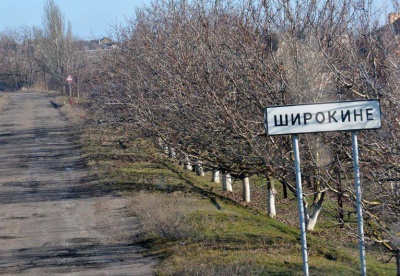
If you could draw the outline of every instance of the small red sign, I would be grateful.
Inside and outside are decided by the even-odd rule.
[[[66,79],[68,83],[69,81],[69,83],[73,81],[72,77],[71,76],[70,74],[67,79]]]

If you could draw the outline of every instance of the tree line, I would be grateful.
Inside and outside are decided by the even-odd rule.
[[[35,90],[54,90],[66,92],[66,77],[70,74],[75,76],[75,95],[79,95],[81,88],[81,84],[85,84],[84,77],[79,73],[83,73],[89,64],[89,60],[83,51],[83,41],[73,35],[70,22],[67,22],[62,12],[54,0],[48,0],[44,5],[42,21],[42,27],[28,27],[26,26],[19,30],[5,30],[0,33],[0,86],[1,90],[17,90],[22,89]]]
[[[378,17],[373,17],[372,7],[361,2],[356,5],[350,1],[229,1],[181,1],[155,1],[150,7],[137,11],[136,18],[117,32],[120,43],[118,49],[105,56],[101,74],[104,79],[95,87],[94,105],[116,121],[138,126],[148,135],[159,141],[188,165],[194,161],[206,168],[224,175],[224,189],[228,188],[226,180],[232,177],[243,180],[244,200],[249,200],[248,176],[265,175],[269,189],[269,214],[275,217],[274,187],[277,180],[283,184],[284,193],[296,195],[294,183],[293,151],[290,137],[266,137],[263,113],[266,106],[366,99],[380,99],[384,116],[382,129],[360,133],[360,156],[362,163],[364,200],[363,204],[368,242],[382,244],[399,259],[399,158],[398,143],[399,65],[398,20],[390,25],[380,24]],[[350,133],[343,132],[337,133],[300,135],[302,168],[307,194],[304,206],[308,215],[308,230],[313,231],[324,201],[334,202],[337,225],[358,234],[348,219],[355,211]]]
[[[189,169],[193,164],[213,171],[215,176],[222,172],[224,182],[223,189],[230,190],[230,177],[243,180],[244,200],[250,200],[248,178],[254,175],[264,176],[268,184],[268,214],[274,217],[279,209],[275,207],[276,182],[282,183],[283,193],[296,195],[291,136],[266,136],[263,113],[266,106],[368,99],[380,99],[383,116],[382,129],[360,133],[359,142],[363,191],[363,209],[367,242],[383,245],[400,261],[399,221],[400,207],[399,86],[400,78],[399,19],[382,25],[379,12],[375,12],[369,1],[307,1],[249,0],[243,1],[225,0],[217,1],[197,0],[155,1],[149,6],[137,10],[135,18],[114,32],[119,46],[94,57],[80,50],[69,29],[64,27],[53,30],[56,25],[52,24],[42,30],[27,32],[35,43],[35,52],[22,42],[19,57],[6,62],[16,63],[8,75],[16,84],[19,77],[27,86],[42,80],[48,85],[63,86],[66,72],[72,69],[77,73],[73,85],[81,85],[81,90],[90,101],[92,110],[113,122],[138,129],[168,150],[172,157],[179,158]],[[300,136],[301,157],[305,191],[304,207],[308,215],[307,230],[313,231],[324,203],[331,202],[336,209],[330,214],[337,222],[337,226],[357,235],[356,226],[350,219],[355,210],[350,133],[345,132],[306,134]],[[63,38],[55,44],[53,38],[61,33]],[[3,46],[1,51],[15,51],[12,46],[8,48]]]

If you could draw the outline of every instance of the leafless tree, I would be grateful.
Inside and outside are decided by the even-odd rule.
[[[63,14],[54,0],[48,0],[44,6],[43,23],[43,28],[34,28],[34,34],[37,45],[36,47],[38,55],[38,62],[46,79],[46,81],[53,88],[65,90],[65,80],[69,70],[71,70],[71,66],[73,39],[71,24],[66,22]]]
[[[119,48],[104,54],[101,85],[97,86],[94,98],[98,106],[117,121],[129,122],[140,127],[148,134],[181,152],[185,158],[191,156],[202,161],[204,165],[242,179],[254,174],[267,175],[272,196],[275,180],[280,180],[295,196],[292,149],[289,137],[266,137],[263,120],[263,111],[266,106],[330,101],[380,98],[383,110],[391,110],[384,120],[382,130],[360,134],[360,147],[363,173],[365,219],[370,240],[380,242],[392,241],[389,247],[392,252],[399,252],[394,238],[398,221],[398,194],[394,193],[398,186],[398,87],[399,73],[398,38],[389,25],[386,31],[379,26],[371,15],[369,3],[355,5],[352,1],[295,2],[289,1],[219,1],[211,3],[202,0],[189,2],[183,1],[155,1],[149,8],[138,11],[136,19],[118,32],[120,40]],[[310,200],[308,230],[313,231],[323,203],[329,201],[335,208],[339,226],[345,225],[355,233],[356,226],[346,221],[345,210],[351,215],[354,211],[355,198],[352,185],[352,167],[351,144],[348,133],[306,134],[300,137],[302,168],[306,181],[306,209]]]
[[[19,33],[15,31],[10,30],[0,33],[0,81],[4,87],[3,89],[7,89],[14,90],[18,89],[25,85],[27,80],[27,76],[25,70],[25,62],[22,51],[24,51],[20,45],[20,37]]]

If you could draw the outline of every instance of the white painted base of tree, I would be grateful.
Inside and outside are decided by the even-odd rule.
[[[272,218],[273,218],[277,215],[276,214],[275,197],[277,193],[275,189],[273,188],[269,189],[268,190],[268,197],[267,201],[268,205],[268,215]]]
[[[197,175],[200,176],[205,176],[204,170],[202,165],[201,161],[197,161],[199,162],[196,165],[195,170]]]
[[[169,148],[169,157],[175,159],[176,157],[176,152],[174,148],[170,147]]]
[[[222,190],[224,191],[233,192],[232,183],[232,178],[230,174],[228,173],[224,174],[223,173],[222,180]]]
[[[243,189],[243,201],[247,203],[251,202],[250,201],[250,184],[249,177],[245,177],[242,179]]]
[[[168,145],[164,145],[163,147],[164,153],[168,155],[169,153],[169,146]]]
[[[220,183],[220,172],[217,170],[216,170],[212,172],[212,182],[216,183]]]
[[[313,204],[311,208],[311,210],[307,225],[307,231],[314,231],[316,223],[317,223],[318,217],[320,213],[322,207],[317,204]]]
[[[193,169],[192,165],[188,156],[185,156],[184,164],[184,168],[185,170],[189,170],[192,171]]]
[[[165,148],[164,147],[164,143],[165,144],[163,140],[161,140],[163,139],[159,137],[158,140],[158,144],[161,149]]]

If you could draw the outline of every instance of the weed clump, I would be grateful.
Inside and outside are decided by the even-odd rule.
[[[193,202],[193,198],[189,199],[178,197],[173,194],[161,194],[141,192],[133,197],[132,201],[132,210],[135,216],[139,217],[143,228],[143,233],[146,233],[147,238],[159,238],[173,241],[178,240],[197,239],[201,239],[201,236],[197,226],[193,223],[191,223],[190,216],[191,212],[197,209],[198,210],[201,208],[200,203],[196,207],[196,203]]]

